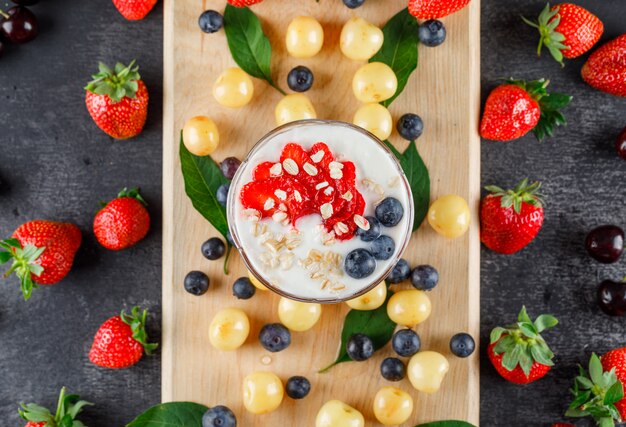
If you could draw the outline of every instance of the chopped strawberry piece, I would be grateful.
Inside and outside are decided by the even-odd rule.
[[[301,173],[303,167],[305,163],[313,163],[309,156],[307,152],[299,145],[295,143],[288,143],[283,149],[280,157],[280,161],[282,162],[289,158],[295,161],[299,168]]]
[[[248,183],[242,188],[240,197],[243,205],[247,208],[255,209],[261,212],[262,217],[267,217],[273,215],[281,202],[275,194],[276,187],[276,183],[271,180],[255,181]]]
[[[263,162],[256,166],[253,173],[253,180],[256,181],[260,181],[262,180],[269,179],[271,175],[270,170],[274,164],[275,163],[269,162]]]
[[[319,142],[314,144],[309,151],[309,155],[313,160],[315,164],[323,168],[328,168],[328,166],[334,159],[331,151],[327,145],[323,142]],[[323,155],[320,157],[317,157],[321,155],[315,155],[320,152],[323,152]],[[319,159],[319,161],[315,161]]]

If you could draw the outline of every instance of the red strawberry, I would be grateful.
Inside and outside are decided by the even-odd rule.
[[[86,87],[86,103],[87,109],[95,123],[106,133],[116,139],[128,139],[141,133],[147,118],[148,101],[149,97],[147,88],[141,79],[134,60],[126,67],[119,62],[113,71],[103,63],[99,63],[99,73],[93,75],[93,80]]]
[[[93,405],[92,403],[80,400],[79,396],[75,395],[65,395],[66,391],[65,388],[62,388],[59,396],[56,414],[53,415],[49,410],[39,405],[31,403],[29,404],[21,404],[18,410],[19,414],[24,420],[28,421],[25,427],[62,427],[83,426],[83,424],[76,420],[77,415],[81,412],[84,407],[89,405]]]
[[[525,179],[515,187],[515,189],[506,191],[497,186],[490,186],[484,187],[491,193],[482,200],[480,216],[481,226],[481,240],[489,249],[502,254],[513,254],[526,246],[535,238],[542,226],[544,217],[543,203],[541,197],[537,192],[541,185],[540,181],[528,185],[529,180]]]
[[[480,133],[483,138],[498,141],[510,141],[521,137],[533,130],[537,139],[541,140],[547,135],[552,136],[554,126],[565,124],[566,120],[559,110],[568,105],[572,97],[561,94],[548,94],[546,88],[549,82],[543,79],[529,82],[511,79],[505,84],[498,87],[491,92],[487,99],[480,125]]]
[[[37,284],[50,285],[58,283],[70,272],[76,252],[80,246],[82,238],[80,230],[74,224],[39,220],[35,220],[21,225],[13,234],[11,239],[0,241],[0,250],[5,248],[6,252],[0,252],[0,265],[13,259],[13,265],[5,274],[5,278],[13,272],[19,277],[23,294],[26,300],[30,298],[33,288],[38,288]]]
[[[253,180],[258,181],[269,179],[271,175],[271,169],[275,164],[271,162],[266,161],[266,162],[261,163],[254,169],[253,174]],[[282,175],[282,170],[281,173]]]
[[[554,355],[540,334],[544,330],[554,326],[558,323],[557,319],[550,315],[540,315],[533,323],[527,313],[524,306],[519,314],[517,323],[505,328],[497,327],[492,330],[490,337],[490,344],[487,351],[489,359],[499,374],[508,381],[517,384],[526,384],[537,380],[546,375],[553,365],[552,359]]]
[[[409,0],[408,7],[409,13],[419,19],[427,20],[428,19],[437,19],[445,17],[462,9],[471,2],[469,0]]]
[[[563,57],[570,58],[575,58],[585,53],[595,45],[602,35],[604,28],[603,23],[592,13],[580,6],[568,2],[551,7],[547,3],[536,22],[531,21],[523,17],[522,18],[527,24],[539,30],[540,40],[538,50],[539,56],[543,45],[547,47],[554,59],[563,65]]]
[[[152,9],[156,4],[158,0],[113,0],[114,5],[123,16],[128,20],[140,20],[144,18]]]
[[[148,343],[148,337],[145,329],[147,310],[140,313],[138,307],[134,307],[129,316],[122,311],[121,315],[110,318],[101,325],[95,336],[89,355],[89,360],[96,365],[107,368],[125,368],[136,364],[141,358],[144,352],[149,355],[157,348],[158,344]]]
[[[555,423],[550,427],[576,427],[575,425],[567,423]]]
[[[590,55],[587,61],[582,68],[582,77],[590,86],[607,93],[618,96],[626,96],[626,34],[624,34],[603,45]]]
[[[233,6],[238,7],[245,7],[260,3],[264,0],[227,0],[228,3]]]
[[[612,350],[604,354],[601,358],[602,367],[605,372],[610,371],[614,369],[615,375],[618,381],[626,385],[626,347]],[[623,398],[614,403],[623,421],[626,420],[626,398]]]
[[[150,227],[150,215],[145,207],[146,203],[139,193],[138,189],[127,190],[125,187],[118,195],[119,196],[105,205],[95,216],[93,227],[95,236],[100,244],[106,248],[112,250],[121,250],[134,245],[144,238],[148,232]]]

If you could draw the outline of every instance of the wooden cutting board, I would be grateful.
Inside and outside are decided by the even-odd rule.
[[[213,156],[218,161],[229,155],[243,157],[255,142],[274,127],[274,107],[282,96],[264,82],[254,79],[255,98],[249,105],[236,111],[219,106],[210,95],[213,83],[221,70],[234,65],[223,31],[207,36],[197,28],[198,16],[206,9],[224,10],[225,0],[165,0],[164,150],[163,169],[163,288],[162,401],[194,401],[208,405],[225,404],[236,412],[240,426],[312,426],[319,407],[328,399],[340,399],[362,411],[369,426],[379,426],[372,415],[372,399],[379,387],[390,384],[379,375],[379,363],[393,351],[387,346],[366,363],[343,363],[324,375],[316,372],[336,357],[343,317],[347,311],[346,305],[324,306],[322,319],[310,332],[294,333],[291,348],[268,357],[256,338],[261,325],[277,321],[278,295],[261,291],[250,301],[237,301],[231,294],[232,281],[246,272],[237,253],[233,253],[230,276],[222,274],[222,261],[209,262],[199,253],[202,241],[219,234],[193,208],[185,193],[178,155],[180,130],[188,117],[207,114],[218,123],[222,143]],[[417,146],[431,172],[431,200],[446,194],[458,194],[469,200],[474,224],[464,237],[450,241],[436,234],[426,223],[415,233],[405,257],[414,265],[426,263],[436,266],[442,279],[432,294],[433,315],[416,329],[422,338],[422,348],[439,351],[449,359],[451,368],[439,393],[429,396],[413,390],[408,380],[393,384],[412,394],[416,408],[406,427],[433,420],[460,419],[479,424],[479,373],[478,352],[468,359],[458,359],[451,354],[448,347],[450,336],[464,330],[479,339],[479,249],[478,208],[480,185],[480,143],[477,131],[480,99],[479,0],[475,0],[464,10],[443,20],[448,31],[447,41],[438,48],[419,47],[419,65],[406,88],[390,108],[395,120],[404,112],[416,112],[424,119],[425,131]],[[268,0],[253,7],[271,41],[273,50],[272,72],[277,83],[286,89],[286,75],[292,67],[303,63],[315,73],[315,87],[308,93],[320,118],[350,121],[358,106],[351,89],[351,78],[361,64],[344,58],[337,47],[343,22],[356,14],[380,26],[406,5],[406,0],[368,0],[363,7],[351,11],[338,0]],[[306,375],[314,387],[304,402],[287,398],[276,412],[256,417],[243,410],[241,386],[243,376],[258,370],[272,370],[285,381],[290,375]],[[252,322],[251,333],[245,345],[235,352],[220,352],[210,346],[207,329],[214,314],[223,307],[239,307],[247,312]],[[325,28],[325,42],[322,52],[313,59],[297,60],[286,55],[283,39],[290,20],[297,15],[313,15]],[[200,298],[184,292],[183,279],[189,270],[204,270],[211,279],[211,289]],[[391,140],[402,150],[406,143],[394,133]]]

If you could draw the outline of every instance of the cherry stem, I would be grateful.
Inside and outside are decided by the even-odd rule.
[[[10,15],[2,10],[1,8],[0,11],[0,16],[1,16],[6,19],[9,19],[10,17]]]

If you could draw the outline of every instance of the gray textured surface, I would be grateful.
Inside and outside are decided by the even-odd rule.
[[[29,303],[23,303],[14,279],[3,285],[0,301],[0,425],[21,426],[15,410],[17,401],[37,401],[51,407],[62,384],[98,405],[85,412],[84,420],[91,426],[120,426],[160,398],[159,356],[143,359],[134,369],[106,372],[91,365],[86,356],[93,335],[100,323],[123,307],[139,304],[152,310],[151,333],[158,340],[160,311],[160,236],[162,16],[160,5],[143,22],[129,23],[122,19],[108,0],[94,1],[46,0],[34,9],[44,24],[40,38],[31,44],[10,50],[0,61],[0,121],[2,125],[0,159],[0,221],[0,234],[8,235],[22,222],[39,217],[77,222],[85,236],[73,272],[62,284],[36,293]],[[559,419],[568,401],[567,391],[577,363],[586,361],[591,351],[601,352],[624,344],[624,319],[608,319],[595,307],[594,290],[599,278],[624,276],[626,259],[611,267],[598,265],[586,256],[580,243],[586,231],[597,224],[610,222],[626,226],[624,175],[626,162],[618,160],[612,149],[613,138],[626,123],[626,101],[589,89],[578,75],[584,59],[570,61],[564,70],[546,56],[537,61],[533,48],[535,35],[521,24],[518,14],[535,15],[541,8],[541,1],[483,0],[482,63],[484,92],[492,88],[496,79],[513,75],[520,78],[550,78],[553,89],[576,96],[566,113],[571,124],[551,140],[539,144],[530,136],[510,144],[483,142],[483,182],[511,186],[524,176],[544,181],[548,203],[545,225],[537,240],[527,249],[508,258],[482,250],[482,339],[494,325],[510,320],[524,303],[533,315],[546,311],[556,314],[563,324],[546,335],[558,356],[557,366],[544,380],[524,388],[502,382],[485,357],[482,364],[482,426],[543,426]],[[137,58],[151,95],[149,120],[144,134],[128,142],[114,142],[96,128],[84,108],[82,87],[98,60],[109,62]],[[90,225],[99,200],[106,200],[123,186],[140,186],[149,203],[154,222],[150,236],[134,249],[119,253],[106,251],[96,244]],[[597,13],[607,25],[604,41],[626,31],[626,4],[621,0],[578,1]]]

